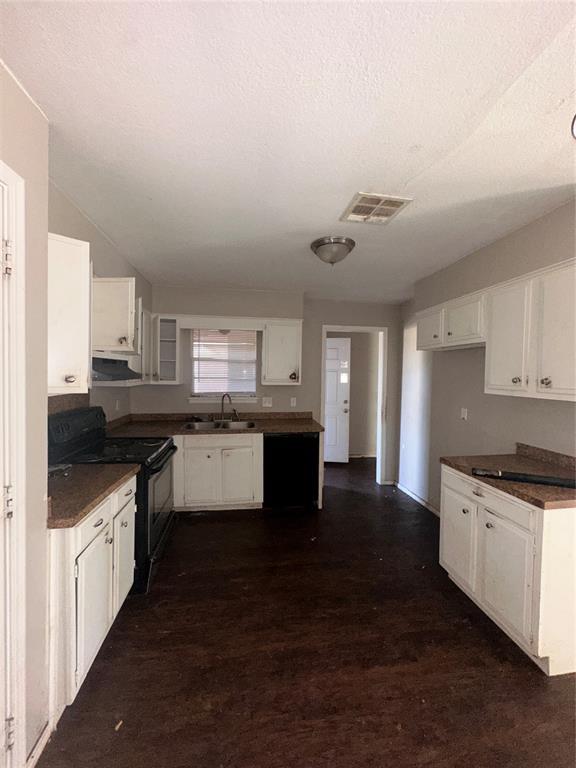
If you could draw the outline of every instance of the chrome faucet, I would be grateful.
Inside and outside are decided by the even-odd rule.
[[[221,401],[221,407],[220,420],[224,420],[224,407],[225,399],[228,398],[232,412],[232,419],[238,421],[239,417],[237,410],[233,406],[232,399],[229,393],[223,393]]]

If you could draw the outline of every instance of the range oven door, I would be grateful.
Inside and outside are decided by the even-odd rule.
[[[168,457],[164,456],[156,466],[151,467],[148,472],[148,554],[153,554],[173,509],[173,466],[172,457],[176,450],[175,446],[170,452]]]

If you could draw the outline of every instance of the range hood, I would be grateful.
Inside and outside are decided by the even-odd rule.
[[[92,378],[93,382],[142,380],[142,376],[141,372],[136,371],[130,367],[130,359],[121,359],[102,357],[92,357]]]

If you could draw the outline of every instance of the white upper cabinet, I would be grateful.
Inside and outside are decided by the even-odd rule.
[[[175,385],[180,383],[180,330],[178,320],[174,318],[154,315],[152,319],[152,339],[151,348],[152,362],[151,366],[152,376],[150,383],[157,384],[170,384]]]
[[[263,385],[297,385],[301,383],[302,329],[302,320],[275,320],[265,323],[263,334],[262,361],[262,376],[261,380]]]
[[[90,293],[91,267],[88,243],[49,233],[48,240],[48,394],[88,393],[91,367],[90,332]]]
[[[483,327],[482,297],[477,297],[465,302],[459,302],[449,305],[445,308],[444,329],[444,345],[470,344],[484,340]]]
[[[535,383],[537,391],[547,395],[572,396],[576,395],[576,326],[575,319],[576,273],[573,267],[557,270],[542,277],[536,281],[535,293],[536,299],[536,330],[537,341]]]
[[[442,346],[443,332],[443,324],[444,314],[443,310],[437,310],[419,317],[417,321],[417,349],[422,350],[437,348]]]
[[[92,285],[92,349],[98,351],[103,351],[137,353],[135,278],[94,278]]]
[[[152,316],[150,310],[142,309],[142,315],[141,338],[141,365],[142,379],[143,383],[150,383],[152,376],[152,357],[153,353],[152,344]]]
[[[486,344],[485,389],[487,393],[501,394],[522,392],[527,394],[530,382],[528,369],[529,361],[531,290],[530,281],[510,285],[490,292],[486,304]]]

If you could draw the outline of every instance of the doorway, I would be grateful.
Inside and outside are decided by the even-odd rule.
[[[388,333],[386,328],[366,326],[351,326],[325,325],[322,330],[321,387],[321,422],[326,427],[321,441],[320,474],[323,481],[325,461],[344,463],[353,455],[376,455],[376,483],[385,484],[386,435],[386,394]],[[373,371],[367,370],[370,366],[365,355],[357,355],[358,368],[355,367],[354,340],[363,341],[362,348],[369,348],[372,340]],[[363,411],[363,423],[357,420],[353,402],[355,391],[361,393],[357,399],[356,411],[360,407]],[[360,434],[369,442],[364,442],[365,448],[358,450],[357,436],[354,431],[360,422]],[[373,401],[373,409],[365,408],[368,394]],[[371,372],[374,376],[374,383],[371,389],[368,383]]]
[[[24,403],[25,381],[24,286],[24,180],[0,160],[0,234],[1,256],[0,290],[0,566],[0,718],[5,728],[3,743],[0,748],[0,768],[18,768],[26,763],[25,734],[25,669],[24,665],[25,633],[25,502],[24,495],[25,473],[25,414]]]

